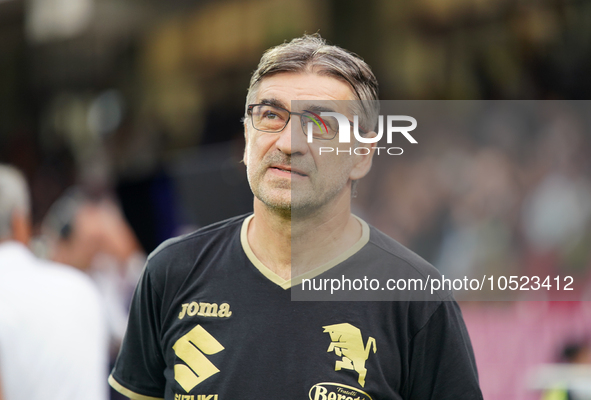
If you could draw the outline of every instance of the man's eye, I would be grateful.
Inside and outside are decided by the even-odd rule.
[[[271,111],[268,111],[263,113],[263,119],[269,121],[284,121],[285,119],[285,117],[279,113]]]
[[[337,131],[338,129],[338,123],[334,122],[336,121],[324,120],[325,124],[326,124],[329,131]]]
[[[280,115],[276,114],[278,113],[271,112],[267,112],[263,114],[263,118],[271,120],[280,119]]]

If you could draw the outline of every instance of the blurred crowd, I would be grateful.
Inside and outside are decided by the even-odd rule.
[[[511,276],[572,276],[577,289],[581,290],[589,282],[591,267],[591,132],[588,102],[499,102],[480,102],[487,111],[471,116],[476,122],[452,125],[443,122],[419,139],[417,150],[407,148],[407,158],[377,157],[371,176],[360,184],[357,206],[366,218],[382,230],[425,257],[443,273],[453,277]]]
[[[205,2],[112,0],[0,0],[0,162],[13,164],[23,171],[31,188],[33,249],[37,256],[73,266],[93,278],[107,315],[112,359],[124,332],[128,303],[146,255],[168,237],[253,209],[241,157],[243,146],[241,119],[249,77],[263,49],[299,35],[318,31],[331,42],[359,53],[373,68],[380,82],[381,99],[586,99],[591,91],[591,2],[572,0],[546,0],[527,2],[463,0],[455,1],[424,0],[413,2],[383,0],[355,1],[267,0]],[[459,108],[485,105],[462,122],[436,123],[416,135],[419,145],[404,145],[404,156],[377,156],[371,174],[359,182],[354,212],[433,263],[443,273],[452,276],[514,275],[573,276],[577,298],[588,300],[591,265],[591,116],[589,102],[547,101],[524,103],[498,100],[485,103],[458,102]],[[485,399],[539,399],[539,392],[525,391],[525,371],[540,363],[557,361],[555,354],[574,335],[583,342],[591,336],[591,315],[584,301],[577,305],[542,303],[529,307],[519,303],[488,303],[461,304],[474,346]]]

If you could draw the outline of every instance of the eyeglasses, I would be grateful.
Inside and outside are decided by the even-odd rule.
[[[338,126],[337,121],[330,118],[322,118],[316,113],[309,111],[305,111],[301,113],[295,112],[291,112],[283,108],[266,104],[252,104],[247,107],[247,113],[251,118],[252,124],[255,129],[263,132],[274,133],[281,132],[287,125],[292,115],[296,115],[300,117],[300,125],[304,134],[308,134],[309,125],[312,130],[313,138],[324,140],[330,140],[334,138],[338,130]]]

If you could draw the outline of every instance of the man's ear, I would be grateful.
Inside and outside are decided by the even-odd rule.
[[[362,178],[370,171],[372,164],[373,157],[376,149],[377,143],[364,143],[358,142],[355,150],[354,161],[353,169],[351,170],[350,177],[351,180],[357,180]],[[372,131],[363,136],[366,138],[372,138],[378,135]]]

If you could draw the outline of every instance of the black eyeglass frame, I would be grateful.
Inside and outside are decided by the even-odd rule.
[[[258,129],[260,128],[255,127],[254,122],[251,117],[251,123],[254,129],[262,132],[271,133],[278,133],[282,131],[286,127],[290,120],[292,115],[296,115],[302,117],[305,113],[301,113],[290,111],[282,107],[270,104],[260,103],[255,104],[251,104],[247,106],[247,115],[252,117],[253,108],[257,106],[262,106],[273,107],[287,112],[289,116],[286,121],[284,126],[278,130],[271,130],[273,131]],[[322,120],[322,118],[317,114],[308,110],[304,110],[306,114],[309,113],[319,118],[325,126],[328,133],[328,129]],[[336,130],[334,134],[331,138],[315,138],[321,140],[331,140],[335,138],[337,134]],[[303,124],[299,124],[302,128],[304,135],[307,135]],[[362,134],[368,133],[359,128],[359,132]],[[354,127],[354,123],[349,120],[351,127]]]

